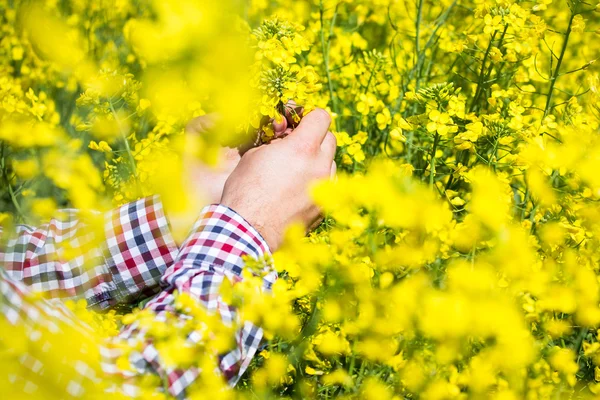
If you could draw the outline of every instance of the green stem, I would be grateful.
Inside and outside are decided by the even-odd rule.
[[[490,83],[489,81],[492,73],[494,69],[494,63],[491,63],[491,64],[486,74],[482,83]],[[501,48],[507,32],[508,28],[508,24],[507,24],[504,29],[498,41],[497,48]],[[480,98],[483,93],[484,93],[485,89],[482,87],[479,94]],[[497,71],[497,76],[500,75],[500,74],[502,67],[501,65],[500,67]]]
[[[8,176],[5,176],[6,182],[7,180],[7,185],[11,199],[12,202],[16,210],[19,215],[24,216],[24,214],[19,204],[11,184],[10,184]]]
[[[358,373],[357,380],[358,381],[362,382],[362,378],[364,377],[364,373],[366,368],[367,361],[363,359],[362,361],[361,359],[361,365]]]
[[[313,308],[310,316],[306,323],[303,327],[298,337],[292,342],[292,346],[295,348],[288,356],[289,361],[294,365],[296,365],[300,362],[308,344],[305,339],[309,337],[314,334],[318,327],[319,322],[321,317],[321,314],[317,306],[318,300],[315,298],[312,305]]]
[[[550,79],[550,87],[547,96],[547,100],[544,112],[544,118],[548,115],[549,111],[550,111],[554,88],[559,74],[560,68],[564,58],[568,43],[569,38],[572,30],[572,23],[576,14],[572,13],[568,23],[567,31],[566,31],[560,55],[558,59],[557,64]]]
[[[407,142],[406,140],[407,153],[406,158],[408,163],[412,163],[413,147],[414,135],[413,131],[408,132]]]
[[[588,332],[588,328],[584,328],[582,327],[579,335],[576,342],[575,341],[573,349],[575,350],[577,356],[579,356],[579,352],[582,346],[584,340]]]
[[[109,101],[109,106],[114,118],[116,122],[127,153],[130,166],[139,186],[139,182],[135,160],[135,159],[130,146],[124,130],[117,114],[111,101]]]
[[[378,67],[379,63],[379,59],[377,59],[369,77],[367,84],[363,93],[366,94],[367,94],[373,79]]]
[[[419,0],[417,7],[417,14],[415,22],[415,64],[411,72],[411,76],[414,72],[415,84],[415,93],[419,91],[420,85],[420,66],[421,62],[420,35],[420,28],[422,17],[423,0]],[[411,130],[407,139],[407,162],[412,163],[414,134]],[[412,113],[414,115],[416,111],[417,103],[413,104]],[[398,103],[398,110],[400,106],[400,103]],[[408,79],[412,79],[412,75],[411,77]]]
[[[440,139],[440,135],[436,133],[434,139],[434,141],[431,154],[430,169],[430,177],[429,181],[430,187],[433,187],[435,178],[436,163],[435,162],[436,158],[435,154],[436,154],[438,144]]]
[[[419,90],[420,78],[420,70],[421,56],[420,51],[421,53],[420,44],[420,28],[422,17],[422,11],[424,0],[419,0],[417,11],[417,17],[415,23],[416,34],[415,41],[416,63],[416,73],[415,88],[415,92]]]
[[[355,354],[353,350],[352,354],[349,367],[348,369],[348,373],[351,378],[354,370],[355,362]]]
[[[17,199],[14,191],[10,182],[6,168],[5,154],[5,146],[2,144],[2,148],[0,160],[0,165],[4,179],[5,179],[11,201],[17,212],[24,219],[24,214]]]
[[[393,114],[394,115],[400,110],[403,97],[403,93],[407,90],[409,81],[415,80],[415,93],[420,89],[421,70],[421,66],[424,59],[426,50],[432,45],[439,29],[442,27],[456,4],[456,0],[441,14],[435,27],[428,39],[423,50],[421,50],[420,34],[421,28],[423,4],[423,0],[419,0],[417,7],[417,14],[415,22],[415,28],[416,32],[415,39],[415,44],[416,60],[408,76],[408,81],[402,85],[401,95],[396,104]],[[406,159],[408,163],[412,163],[414,138],[414,134],[411,130],[408,135],[406,145]],[[417,104],[416,101],[412,108],[412,116],[417,112]],[[405,112],[405,117],[407,116]]]
[[[485,78],[485,65],[492,47],[497,31],[494,31],[490,40],[483,58],[481,68],[478,79],[478,82],[475,95],[474,94],[473,100],[470,107],[470,112],[474,111],[474,110],[479,98]]]
[[[526,209],[530,194],[529,189],[527,186],[526,190],[523,203],[522,202],[521,217],[522,222],[525,218]]]
[[[421,16],[422,12],[417,11],[417,17],[415,23],[417,32],[415,39],[415,49],[419,48],[418,52],[422,54],[417,54],[416,61],[408,74],[407,80],[400,85],[401,88],[399,97],[394,108],[394,115],[399,111],[403,99],[403,95],[407,90],[409,84],[415,76],[415,74],[421,65],[425,56],[426,49],[429,49],[434,42],[438,31],[445,23],[449,15],[456,4],[458,0],[454,0],[452,4],[441,14],[437,20],[436,25],[425,44],[423,51],[420,48],[420,34]],[[416,85],[415,91],[419,91],[420,81],[420,71],[415,83]],[[418,7],[422,8],[423,5],[421,1]],[[398,29],[392,26],[394,30]]]
[[[536,205],[534,205],[530,214],[530,218],[529,219],[531,223],[530,234],[534,234],[533,233],[535,229],[535,218],[538,206]]]
[[[333,111],[337,114],[337,106],[334,94],[330,71],[329,62],[329,45],[331,40],[331,36],[337,15],[337,8],[331,23],[330,32],[328,40],[328,44],[326,47],[325,40],[324,11],[323,0],[321,0],[320,5],[320,18],[321,28],[320,32],[322,52],[323,54],[324,64],[327,80],[330,99]],[[337,117],[336,120],[336,131],[337,129]]]

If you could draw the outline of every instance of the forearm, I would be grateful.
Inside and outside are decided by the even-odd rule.
[[[164,290],[146,305],[144,312],[151,312],[151,323],[167,325],[185,337],[187,351],[211,351],[206,345],[206,335],[194,329],[186,330],[187,323],[192,321],[200,326],[205,312],[209,320],[211,315],[217,315],[224,326],[211,325],[220,332],[211,332],[216,336],[228,333],[234,346],[222,354],[214,354],[218,361],[218,367],[226,380],[232,385],[241,377],[257,350],[263,335],[262,329],[238,318],[235,308],[228,304],[220,292],[221,285],[227,280],[234,284],[241,281],[244,267],[243,257],[261,259],[269,255],[268,246],[257,231],[235,212],[223,206],[214,205],[205,208],[194,227],[193,232],[183,244],[176,260],[167,270],[163,277]],[[201,372],[201,364],[197,362],[184,369],[171,365],[165,352],[162,339],[153,335],[142,317],[126,327],[118,339],[131,343],[136,341],[142,345],[141,350],[129,354],[129,361],[134,370],[122,374],[133,378],[150,373],[159,375],[168,383],[170,394],[179,397]],[[276,273],[268,269],[263,280],[263,290],[269,290],[276,278]],[[194,304],[188,307],[182,307],[181,295]],[[120,356],[117,351],[113,357]],[[200,308],[195,312],[196,304]]]

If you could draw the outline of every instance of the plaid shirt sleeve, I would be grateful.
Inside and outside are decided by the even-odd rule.
[[[97,337],[88,325],[78,318],[58,299],[47,300],[32,292],[30,287],[11,278],[6,271],[0,268],[0,324],[3,334],[0,334],[0,364],[4,367],[0,376],[0,385],[7,398],[20,398],[38,395],[48,396],[48,388],[67,398],[77,398],[89,393],[92,388],[104,387],[103,374],[100,363],[96,361],[99,357]],[[64,344],[69,342],[69,349],[65,351]]]
[[[52,219],[49,223],[36,228],[25,225],[18,225],[15,237],[4,238],[5,244],[0,247],[0,264],[11,279],[23,282],[35,292],[42,292],[53,298],[74,299],[86,298],[88,306],[98,309],[106,309],[119,303],[128,302],[157,292],[160,288],[160,278],[176,257],[178,249],[171,235],[161,201],[155,196],[142,199],[122,206],[104,215],[102,219],[103,228],[94,229],[89,222],[90,218],[85,218],[75,210],[63,210],[61,218]],[[72,257],[66,257],[67,248],[84,249]]]
[[[151,310],[158,321],[165,321],[168,314],[176,314],[179,320],[184,321],[192,317],[181,313],[177,314],[175,307],[175,292],[188,294],[199,301],[210,313],[217,313],[227,325],[237,320],[236,310],[227,304],[218,293],[224,279],[230,279],[233,283],[241,281],[244,265],[243,256],[261,259],[270,254],[267,244],[258,232],[236,212],[222,205],[212,205],[204,208],[190,235],[183,244],[176,260],[167,270],[162,278],[164,290],[146,305],[146,310]],[[121,332],[120,339],[131,343],[142,343],[142,349],[128,355],[129,361],[134,370],[128,374],[133,377],[149,373],[158,374],[167,383],[170,394],[177,397],[185,397],[186,388],[193,383],[200,374],[200,370],[195,367],[184,370],[167,367],[154,344],[145,335],[145,327],[135,322]],[[263,336],[262,329],[246,321],[240,323],[235,336],[236,345],[234,349],[219,357],[221,372],[231,385],[235,385],[247,368],[258,348]],[[117,370],[115,360],[121,355],[118,346],[104,348],[105,363],[104,368],[107,372],[120,374],[127,377],[127,373]],[[263,290],[269,291],[277,277],[276,272],[268,267],[263,278]],[[187,338],[191,345],[201,337],[192,333]]]
[[[259,259],[269,255],[268,245],[251,225],[231,209],[220,205],[207,206],[178,253],[172,249],[170,237],[161,239],[170,246],[161,252],[152,241],[159,238],[164,217],[157,199],[145,199],[125,206],[110,214],[110,219],[106,224],[108,231],[112,233],[106,241],[106,265],[109,271],[101,282],[114,284],[112,299],[123,299],[133,294],[142,292],[147,282],[153,282],[153,275],[139,270],[140,266],[154,265],[164,272],[161,282],[163,290],[145,306],[159,322],[170,314],[183,323],[192,317],[174,309],[175,292],[186,293],[200,302],[209,312],[218,314],[226,324],[237,321],[236,310],[223,301],[218,291],[225,278],[239,283],[244,266],[243,256]],[[66,222],[52,221],[49,225],[38,229],[23,227],[20,235],[8,244],[23,249],[15,253],[2,252],[3,261],[10,269],[0,269],[0,313],[9,326],[24,329],[23,337],[32,337],[26,332],[36,332],[40,326],[49,327],[57,336],[65,328],[80,331],[81,338],[92,337],[89,326],[79,320],[56,299],[49,301],[32,296],[33,291],[45,288],[42,280],[33,280],[26,286],[24,276],[37,276],[43,268],[27,272],[30,264],[43,265],[45,273],[61,275],[51,270],[60,265],[55,271],[69,271],[73,264],[65,265],[58,259],[48,266],[53,247],[42,248],[49,245],[48,237],[53,237],[57,229],[64,232]],[[201,372],[196,366],[185,370],[169,368],[161,358],[159,352],[146,334],[145,328],[135,322],[126,327],[117,338],[100,348],[103,360],[99,366],[74,360],[72,377],[68,382],[59,376],[60,383],[66,385],[66,392],[77,397],[88,392],[90,387],[102,387],[100,370],[112,377],[125,379],[123,385],[116,389],[126,394],[140,393],[128,383],[129,379],[149,374],[158,375],[167,383],[169,394],[181,398],[185,397],[187,388],[197,379]],[[235,335],[235,348],[219,357],[220,370],[231,386],[235,385],[256,353],[263,336],[263,330],[247,321],[241,323]],[[34,376],[49,379],[43,360],[30,353],[19,354],[23,372],[8,378],[28,392],[36,388]],[[275,270],[267,269],[263,279],[263,289],[269,291],[277,277]],[[123,355],[122,351],[126,351],[133,370],[120,370],[117,361]],[[93,285],[86,289],[72,289],[71,298],[94,291]],[[137,350],[130,352],[121,346],[123,339]],[[40,254],[46,254],[44,262],[27,260]],[[159,255],[163,268],[149,258],[151,254]],[[191,334],[187,339],[193,343],[200,340],[198,335]],[[168,262],[167,254],[173,254],[174,262]],[[42,350],[60,353],[61,349],[48,349]],[[143,246],[144,237],[153,243]],[[75,221],[67,226],[78,226]],[[149,207],[153,211],[144,214]]]

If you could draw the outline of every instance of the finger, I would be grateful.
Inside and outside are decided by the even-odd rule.
[[[223,164],[225,164],[229,166],[232,165],[236,166],[238,162],[239,163],[241,157],[240,156],[238,149],[236,149],[227,147],[222,149],[222,156]],[[228,167],[227,167],[227,169],[233,169]]]
[[[324,219],[324,215],[321,213],[319,213],[316,219],[309,225],[307,229],[307,233],[312,231],[318,227]]]
[[[193,133],[203,133],[213,128],[216,124],[221,118],[219,114],[215,113],[211,113],[204,115],[200,116],[193,119],[188,122],[185,128],[186,132]]]
[[[335,160],[332,162],[330,174],[330,179],[334,180],[336,176],[337,170],[337,165],[335,161]]]
[[[289,135],[293,132],[293,129],[291,128],[287,128],[284,132],[277,134],[276,132],[275,138],[283,138]]]
[[[327,111],[318,108],[307,114],[303,119],[290,137],[296,140],[301,140],[312,146],[320,147],[321,144],[327,134],[331,121],[331,117]]]
[[[272,123],[273,128],[275,136],[279,136],[285,132],[288,127],[288,120],[282,116],[280,116],[280,121],[277,121],[277,119],[274,119]]]
[[[285,111],[285,116],[288,122],[288,126],[297,127],[302,117],[304,112],[304,108],[302,106],[298,106],[295,101],[289,100],[285,106],[284,105]]]
[[[321,144],[321,151],[326,158],[333,161],[337,148],[337,140],[334,134],[328,131]]]

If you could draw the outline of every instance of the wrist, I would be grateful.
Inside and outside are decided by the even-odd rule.
[[[262,218],[260,210],[255,210],[249,207],[245,207],[245,206],[236,202],[231,202],[226,199],[222,199],[220,205],[227,207],[242,217],[251,227],[255,229],[268,246],[271,252],[274,252],[281,244],[280,236],[277,231],[272,225],[264,222],[266,218]]]
[[[281,244],[280,235],[278,235],[277,231],[270,226],[257,221],[258,222],[253,222],[252,218],[246,218],[243,214],[239,214],[245,219],[257,230],[268,245],[271,252],[275,252],[279,248]]]
[[[268,258],[270,254],[269,245],[257,230],[244,218],[234,210],[222,204],[213,204],[204,207],[191,232],[180,248],[176,264],[185,265],[190,268],[201,268],[204,263],[222,267],[227,274],[232,274],[241,278],[245,263],[243,258],[248,257],[259,261]],[[175,273],[178,267],[163,275],[163,279],[166,283],[170,279],[178,279]]]

